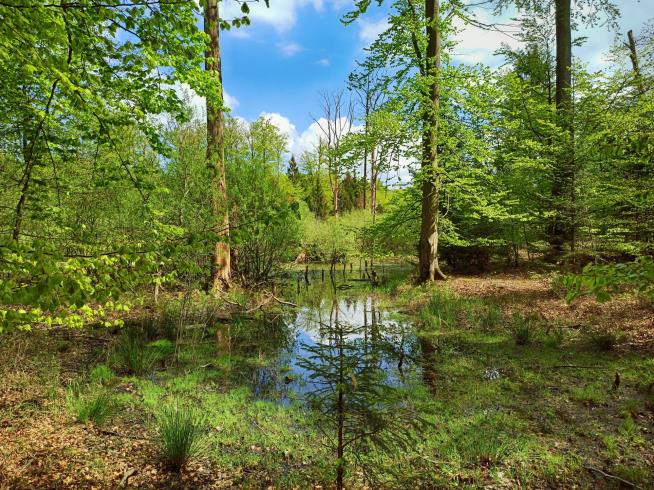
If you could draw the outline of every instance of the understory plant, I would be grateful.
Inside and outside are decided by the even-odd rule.
[[[67,397],[68,406],[75,416],[77,422],[82,423],[86,423],[91,422],[97,425],[101,425],[118,412],[119,405],[113,396],[103,388],[96,386],[84,387],[77,381],[73,381],[69,387]]]
[[[134,332],[127,332],[115,344],[112,357],[112,363],[118,370],[127,374],[140,375],[150,372],[160,358],[161,354],[160,349],[154,348],[147,348]]]
[[[162,460],[168,469],[175,472],[181,472],[192,457],[196,455],[200,448],[205,434],[205,422],[202,416],[195,408],[181,404],[176,399],[167,403],[155,414],[159,449]]]

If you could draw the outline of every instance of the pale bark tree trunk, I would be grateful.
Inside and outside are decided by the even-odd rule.
[[[333,212],[336,217],[339,213],[339,188],[340,190],[339,181],[339,176],[337,172],[334,173],[332,189],[333,189]]]
[[[204,30],[210,39],[209,46],[205,54],[205,68],[217,82],[220,100],[215,100],[211,97],[207,97],[207,140],[206,163],[208,168],[211,172],[210,197],[214,228],[217,238],[213,248],[211,264],[210,289],[215,292],[223,290],[229,287],[231,270],[230,261],[229,230],[229,218],[227,200],[227,190],[225,176],[224,153],[224,117],[222,109],[222,78],[218,0],[207,0],[204,15]]]
[[[638,55],[635,41],[632,30],[628,30],[628,41],[627,46],[630,52],[630,58],[634,75],[634,80],[640,95],[645,94],[645,89],[639,65]]]
[[[378,165],[376,161],[378,157],[375,147],[373,147],[370,153],[371,157],[370,162],[370,206],[373,217],[376,213],[377,203],[377,194],[376,190],[377,178],[377,171]]]
[[[550,234],[549,241],[554,253],[560,253],[567,242],[573,250],[575,233],[574,226],[575,215],[574,206],[574,181],[575,175],[572,100],[572,44],[571,21],[571,0],[555,0],[556,53],[556,91],[555,98],[557,118],[557,123],[563,134],[564,140],[562,147],[557,156],[553,175],[552,196],[554,200],[554,214],[550,227]]]
[[[367,199],[366,193],[367,181],[367,172],[368,154],[368,150],[364,145],[363,173],[363,204],[362,206],[365,211],[367,205],[366,201]],[[369,97],[367,93],[366,98],[364,110],[365,121],[364,124],[364,133],[367,141],[368,131],[369,105]]]
[[[425,0],[425,7],[427,46],[427,50],[425,62],[425,71],[429,79],[428,96],[423,117],[423,153],[422,168],[423,172],[422,193],[421,226],[419,252],[419,280],[423,282],[446,278],[440,269],[438,260],[439,216],[439,201],[440,179],[438,168],[438,147],[437,143],[440,97],[440,86],[439,77],[440,73],[441,51],[440,9],[439,0]]]

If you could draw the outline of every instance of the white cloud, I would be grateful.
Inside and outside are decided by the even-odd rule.
[[[324,0],[274,0],[270,2],[271,4],[270,8],[266,8],[265,1],[261,1],[249,3],[250,11],[249,17],[253,25],[262,24],[270,25],[280,32],[287,31],[297,23],[298,15],[298,10],[306,6],[311,6],[317,11],[322,11],[324,7]],[[221,4],[223,10],[222,15],[227,19],[239,18],[245,15],[241,12],[239,2],[229,1]]]
[[[516,32],[518,28],[501,25],[500,30],[494,30],[484,29],[465,23],[462,19],[457,18],[454,23],[457,31],[456,38],[457,43],[453,50],[453,58],[461,62],[474,64],[475,63],[482,63],[491,66],[497,66],[502,60],[494,54],[504,43],[514,48],[518,47],[521,43],[513,37],[512,33]],[[490,24],[494,22],[504,22],[505,21],[497,18],[491,18],[486,11],[477,9],[475,13],[475,18],[479,21],[485,24]]]
[[[389,26],[388,19],[385,17],[375,21],[366,19],[365,17],[362,17],[357,20],[357,24],[359,27],[359,40],[366,46],[368,46],[377,39],[380,34],[387,30]]]
[[[327,120],[323,118],[318,119],[309,125],[305,130],[300,133],[297,128],[287,117],[275,112],[262,112],[258,117],[265,117],[274,125],[279,129],[282,134],[286,136],[288,143],[288,148],[289,152],[298,156],[307,151],[312,151],[316,149],[321,138],[326,138],[322,128],[327,128]],[[343,133],[362,131],[364,126],[349,123],[351,122],[346,118],[342,116],[337,123],[339,127],[343,129]]]
[[[330,60],[327,58],[321,58],[323,59],[319,59],[316,63],[317,64],[325,67],[330,66]]]
[[[228,31],[226,31],[226,35],[233,38],[240,39],[248,39],[251,37],[251,33],[245,28],[233,28]]]
[[[206,98],[197,94],[187,83],[176,83],[174,89],[180,98],[186,99],[193,112],[194,117],[201,119],[204,119],[206,112]],[[233,96],[225,90],[223,92],[224,102],[225,106],[234,111],[240,104],[237,98]]]
[[[240,104],[240,103],[237,98],[228,93],[225,89],[223,94],[224,100],[224,102],[227,107],[233,111],[233,110],[237,109]]]
[[[288,149],[291,153],[296,153],[295,144],[298,138],[298,133],[295,125],[287,118],[278,113],[261,112],[259,117],[264,117],[272,124],[277,127],[282,135],[286,136]]]
[[[292,42],[287,43],[279,43],[277,46],[281,53],[285,57],[292,57],[305,49],[299,44]]]

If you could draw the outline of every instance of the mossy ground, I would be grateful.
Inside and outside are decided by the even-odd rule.
[[[654,488],[654,405],[651,307],[627,297],[602,306],[585,300],[568,308],[542,278],[502,275],[482,278],[456,278],[446,286],[416,287],[400,281],[387,282],[375,291],[383,302],[398,308],[416,321],[423,353],[425,386],[412,394],[432,428],[416,434],[413,448],[393,455],[372,451],[349,463],[348,487],[364,487],[364,474],[382,488],[620,488],[620,479],[645,488]],[[122,372],[113,347],[123,333],[103,330],[35,332],[4,337],[1,345],[0,434],[0,486],[4,488],[115,488],[124,481],[132,488],[293,488],[330,487],[334,477],[334,458],[310,411],[291,398],[285,405],[253,396],[248,381],[253,367],[267,363],[284,339],[238,320],[229,323],[233,340],[227,347],[214,337],[214,331],[189,330],[179,338],[172,354],[159,343],[143,349],[164,349],[150,373],[139,375]],[[204,414],[206,429],[201,451],[180,476],[167,472],[158,455],[153,413],[170,398],[192,405]],[[121,409],[102,426],[76,423],[74,410],[67,401],[71,380],[109,392]],[[149,342],[175,331],[141,322]],[[517,342],[519,329],[528,331],[526,342]],[[609,332],[609,340],[597,340]]]

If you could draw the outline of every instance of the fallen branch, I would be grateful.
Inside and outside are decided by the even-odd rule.
[[[268,292],[272,298],[273,299],[278,303],[282,305],[285,305],[293,307],[298,307],[298,305],[294,303],[282,300],[278,298],[272,293]]]
[[[146,437],[140,436],[135,436],[126,434],[122,434],[117,432],[105,429],[97,429],[98,434],[107,435],[126,438],[136,440],[149,440],[151,439]]]
[[[605,472],[597,468],[589,466],[584,467],[590,471],[594,471],[602,475],[607,478],[616,480],[632,488],[636,488],[637,489],[642,488],[635,484],[620,477]]]
[[[242,305],[237,302],[232,301],[222,296],[221,295],[220,299],[233,306],[241,307]]]
[[[596,366],[574,365],[555,365],[553,366],[549,366],[549,369],[571,368],[584,369],[597,369],[604,370],[609,369],[608,367]]]

